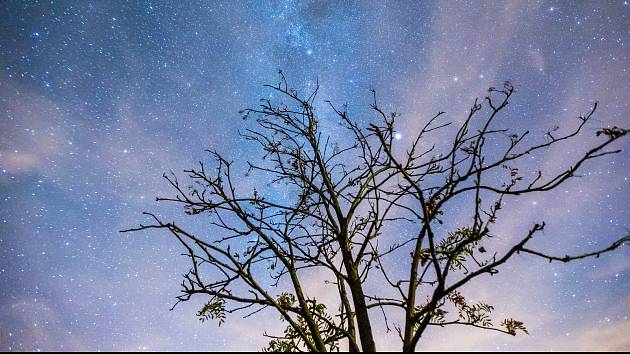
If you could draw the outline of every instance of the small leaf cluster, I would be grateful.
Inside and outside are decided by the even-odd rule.
[[[202,308],[202,309],[198,311],[196,315],[202,323],[209,320],[217,320],[220,327],[225,321],[225,300],[217,297],[211,301],[206,303]]]

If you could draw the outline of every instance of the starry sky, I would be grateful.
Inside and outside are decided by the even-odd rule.
[[[261,85],[275,82],[280,67],[295,87],[308,90],[319,79],[321,98],[348,104],[349,112],[364,126],[377,118],[369,113],[370,88],[376,88],[383,108],[400,112],[400,143],[435,113],[444,109],[452,120],[460,120],[475,97],[483,97],[485,89],[510,79],[518,88],[507,113],[511,127],[530,130],[539,138],[556,125],[570,128],[596,99],[600,103],[595,122],[579,140],[531,161],[531,167],[559,168],[595,139],[594,130],[608,126],[630,127],[630,5],[623,1],[557,2],[535,1],[458,2],[449,0],[420,2],[230,1],[34,1],[2,1],[0,12],[0,350],[243,350],[263,347],[262,328],[278,328],[269,316],[230,318],[225,326],[199,322],[193,314],[199,309],[194,301],[170,310],[187,266],[176,241],[160,233],[119,234],[120,230],[143,222],[141,211],[155,211],[171,216],[182,214],[173,206],[155,204],[154,197],[171,193],[160,175],[167,170],[181,171],[206,157],[204,149],[213,148],[240,162],[257,157],[256,146],[245,144],[236,131],[245,124],[237,113],[268,94]],[[471,298],[494,303],[497,313],[524,320],[531,334],[514,337],[466,329],[432,330],[418,349],[533,350],[588,349],[630,349],[630,247],[599,258],[563,265],[520,256],[504,271],[465,290]],[[499,226],[502,232],[517,234],[535,222],[547,220],[546,236],[536,244],[551,251],[576,253],[604,246],[630,229],[630,142],[626,139],[616,145],[627,152],[588,163],[579,177],[550,194],[523,197],[511,203]],[[394,337],[381,335],[378,347],[399,349]],[[333,115],[323,115],[323,126],[335,127]]]

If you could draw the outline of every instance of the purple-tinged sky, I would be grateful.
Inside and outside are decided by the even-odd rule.
[[[276,81],[276,70],[281,67],[296,87],[307,88],[319,79],[322,98],[346,103],[364,125],[376,117],[365,114],[373,86],[385,107],[401,112],[401,143],[435,112],[445,110],[455,121],[486,88],[510,79],[518,88],[507,114],[514,129],[530,129],[539,138],[555,125],[571,127],[596,99],[601,104],[590,132],[605,126],[630,126],[630,6],[627,1],[554,2],[537,1],[449,2],[346,2],[264,1],[239,2],[119,1],[3,1],[0,6],[0,350],[240,350],[261,348],[263,327],[278,327],[266,315],[243,320],[232,318],[221,328],[194,318],[198,307],[187,303],[169,312],[187,265],[176,242],[162,234],[119,234],[118,230],[138,224],[143,209],[175,214],[173,208],[155,205],[153,197],[169,193],[160,174],[170,169],[179,171],[205,157],[203,149],[214,148],[239,161],[256,155],[253,146],[244,144],[236,130],[244,124],[237,112],[266,94],[261,85]],[[563,265],[522,257],[498,275],[466,289],[469,298],[494,303],[497,312],[525,320],[531,335],[514,337],[465,329],[432,331],[419,349],[538,349],[630,349],[630,251],[627,247],[602,258]],[[547,220],[546,238],[537,244],[551,250],[577,252],[599,247],[628,232],[630,225],[630,161],[628,151],[587,164],[581,177],[553,193],[511,201],[513,209],[502,218],[499,229],[505,234],[518,233],[535,221]],[[591,134],[561,150],[541,156],[530,165],[556,169],[596,137]],[[378,348],[399,348],[391,338],[383,335]],[[627,138],[618,147],[630,150]],[[325,278],[313,278],[313,288]]]

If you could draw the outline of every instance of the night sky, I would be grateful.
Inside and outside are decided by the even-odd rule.
[[[171,169],[178,172],[207,157],[203,149],[214,148],[236,161],[259,158],[255,146],[244,142],[237,131],[245,125],[238,112],[271,93],[261,85],[277,82],[277,69],[283,69],[292,85],[306,92],[319,79],[321,99],[348,104],[349,113],[364,126],[378,118],[369,112],[370,88],[376,88],[383,108],[400,112],[400,144],[437,111],[445,110],[451,120],[460,121],[475,97],[483,97],[485,90],[510,79],[518,89],[505,115],[516,130],[531,129],[533,142],[556,125],[571,129],[596,99],[600,104],[593,123],[579,139],[530,161],[530,167],[559,168],[596,139],[594,131],[606,126],[630,127],[630,6],[627,1],[557,2],[509,1],[462,3],[448,0],[425,2],[313,2],[47,1],[3,1],[0,5],[0,350],[255,350],[264,346],[263,330],[279,328],[273,312],[244,320],[234,315],[220,328],[214,323],[202,323],[194,316],[200,302],[192,301],[169,311],[188,265],[177,242],[161,232],[126,234],[117,232],[144,221],[141,211],[156,211],[168,218],[183,218],[177,206],[156,204],[155,197],[172,195],[161,174]],[[510,336],[471,329],[432,329],[418,349],[624,349],[630,351],[630,246],[613,253],[567,265],[521,256],[499,274],[465,289],[469,298],[493,303],[498,314],[524,320],[531,335]],[[502,233],[518,235],[531,224],[545,219],[548,226],[536,245],[555,254],[577,253],[607,246],[611,241],[628,233],[630,226],[630,138],[615,144],[626,152],[587,163],[578,177],[552,193],[537,194],[509,202],[499,226]],[[394,335],[377,335],[379,348],[400,349]],[[323,126],[336,138],[334,115],[322,113]],[[314,278],[312,287],[324,280]]]

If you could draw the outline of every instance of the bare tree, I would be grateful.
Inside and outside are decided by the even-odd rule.
[[[260,107],[243,111],[244,118],[255,118],[255,128],[246,129],[239,134],[259,147],[265,156],[259,163],[248,162],[247,174],[274,185],[281,184],[293,196],[287,197],[242,190],[233,170],[234,163],[216,151],[209,151],[213,161],[211,167],[202,162],[187,172],[188,182],[182,184],[173,173],[163,176],[176,191],[173,197],[156,199],[181,204],[187,214],[209,217],[208,235],[200,235],[147,212],[153,222],[123,232],[153,229],[165,229],[183,245],[192,267],[185,275],[178,304],[198,294],[210,299],[198,314],[202,320],[215,319],[221,324],[229,313],[242,312],[247,317],[264,310],[274,310],[287,327],[282,335],[264,334],[271,339],[266,351],[329,351],[344,345],[351,351],[375,351],[374,322],[379,317],[379,326],[397,331],[403,351],[413,351],[429,326],[463,325],[515,335],[519,331],[528,333],[523,322],[510,318],[495,324],[490,304],[468,302],[460,289],[486,274],[494,274],[518,253],[564,263],[612,251],[630,240],[628,235],[606,247],[586,254],[555,256],[527,245],[546,225],[538,222],[520,237],[496,234],[492,230],[507,197],[554,190],[573,177],[587,161],[620,152],[608,148],[629,131],[618,127],[597,130],[600,141],[574,160],[567,169],[555,174],[541,171],[521,173],[517,162],[537,152],[545,153],[573,139],[579,139],[597,109],[597,103],[568,133],[562,134],[556,129],[548,132],[543,142],[522,147],[529,132],[515,133],[496,125],[514,93],[514,86],[507,81],[501,88],[490,88],[484,101],[475,101],[462,123],[447,122],[443,111],[434,116],[421,128],[405,152],[397,146],[395,123],[397,115],[385,113],[377,103],[375,92],[371,108],[376,114],[375,123],[363,128],[349,117],[347,110],[326,102],[347,136],[338,143],[322,132],[315,107],[318,86],[306,97],[289,87],[281,71],[279,84],[266,86],[277,98],[262,100]],[[309,276],[319,271],[329,276],[327,282],[339,302],[332,307],[309,295]],[[432,134],[452,133],[449,141],[442,146],[428,145]],[[452,205],[458,205],[457,221],[467,220],[465,225],[445,231],[447,225],[457,224],[447,212]],[[505,250],[490,241],[494,236],[512,244]]]

